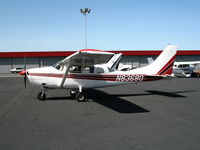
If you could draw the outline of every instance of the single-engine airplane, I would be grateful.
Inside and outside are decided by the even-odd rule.
[[[152,81],[157,80],[164,79],[172,74],[172,69],[176,54],[177,48],[175,45],[168,45],[155,61],[147,66],[126,71],[118,70],[118,66],[122,55],[121,53],[117,53],[117,54],[109,52],[97,50],[85,49],[78,51],[67,57],[61,61],[52,66],[48,67],[28,69],[19,73],[25,76],[24,80],[26,86],[26,78],[28,78],[31,84],[37,85],[41,87],[42,91],[38,93],[37,98],[40,100],[46,100],[46,91],[52,89],[66,89],[70,90],[70,95],[76,98],[78,102],[82,102],[86,100],[86,96],[84,93],[84,89],[102,87],[114,86],[133,83],[145,81]]]

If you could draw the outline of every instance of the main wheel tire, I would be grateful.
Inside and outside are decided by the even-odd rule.
[[[86,98],[84,94],[80,92],[76,94],[76,98],[78,102],[85,102]]]
[[[42,92],[39,92],[37,96],[38,99],[41,100],[45,101],[46,97],[46,94]]]
[[[71,97],[75,98],[77,93],[78,92],[74,90],[70,90],[70,93]]]

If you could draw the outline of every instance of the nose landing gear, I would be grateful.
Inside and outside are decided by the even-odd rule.
[[[47,85],[43,83],[41,86],[42,90],[42,92],[39,92],[37,96],[38,100],[40,100],[45,101],[46,100],[46,96],[45,91],[48,89],[44,86]]]
[[[43,92],[39,92],[37,96],[38,99],[44,101],[45,101],[46,97],[46,94]]]

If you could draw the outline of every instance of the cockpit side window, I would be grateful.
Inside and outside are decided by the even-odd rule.
[[[103,68],[97,67],[96,69],[96,73],[104,73],[104,69]]]
[[[84,66],[82,71],[84,72],[82,73],[94,73],[94,67],[92,66]]]
[[[74,65],[70,67],[69,72],[74,73],[81,73],[82,71],[82,66],[74,66]]]
[[[70,73],[94,73],[94,67],[92,66],[80,66],[72,65],[70,68]]]

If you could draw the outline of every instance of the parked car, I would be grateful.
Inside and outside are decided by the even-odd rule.
[[[18,73],[24,70],[24,68],[14,68],[9,71],[12,73]]]

